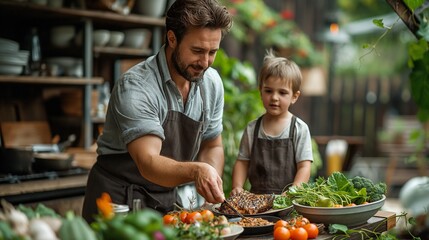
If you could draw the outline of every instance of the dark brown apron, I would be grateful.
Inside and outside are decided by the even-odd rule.
[[[257,121],[255,126],[249,166],[249,179],[251,186],[250,192],[261,194],[272,194],[270,193],[280,194],[287,185],[293,182],[297,171],[295,157],[295,152],[293,140],[295,132],[295,127],[296,117],[293,115],[291,122],[289,138],[279,139],[266,139],[258,138],[259,129],[261,124],[262,116]]]
[[[99,198],[103,192],[107,192],[111,197],[113,202],[119,204],[127,204],[131,210],[133,199],[141,199],[142,208],[148,207],[156,210],[164,214],[169,211],[174,210],[174,203],[182,204],[177,196],[177,189],[164,187],[153,183],[143,177],[138,170],[136,164],[128,153],[120,154],[102,155],[98,156],[97,161],[90,172],[84,200],[82,216],[89,222],[93,222],[93,215],[98,213],[96,202],[96,198]],[[178,161],[194,161],[198,153],[201,142],[202,132],[205,116],[205,106],[203,101],[203,110],[199,122],[188,117],[183,113],[172,110],[170,99],[166,96],[169,111],[163,124],[165,139],[162,144],[161,155],[172,158]],[[163,82],[164,76],[160,68],[159,60],[157,55],[157,64]],[[203,89],[199,86],[200,93],[203,100]],[[167,94],[165,83],[163,86],[165,94]]]

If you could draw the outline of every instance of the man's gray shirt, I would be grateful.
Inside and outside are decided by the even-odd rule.
[[[203,140],[212,139],[220,135],[223,129],[222,122],[224,102],[224,91],[222,81],[217,71],[212,68],[207,69],[204,75],[203,80],[197,83],[192,82],[186,106],[183,102],[181,94],[172,80],[168,70],[165,53],[164,45],[160,50],[159,54],[160,66],[157,65],[156,56],[152,56],[140,63],[134,66],[124,74],[115,85],[112,91],[106,116],[106,120],[102,135],[100,135],[97,141],[98,148],[97,153],[101,155],[106,154],[114,154],[127,152],[126,145],[132,141],[142,136],[149,134],[158,136],[162,139],[165,138],[162,125],[167,115],[168,108],[166,98],[169,97],[172,110],[181,112],[193,119],[199,121],[202,115],[202,110],[206,108],[203,130]],[[205,108],[202,107],[203,102],[200,94],[199,87],[204,89],[204,100]],[[162,79],[158,69],[163,72],[164,79]],[[168,93],[163,92],[165,88]]]

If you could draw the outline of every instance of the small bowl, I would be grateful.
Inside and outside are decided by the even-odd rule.
[[[242,226],[234,224],[230,224],[231,233],[225,235],[219,236],[224,240],[233,240],[237,238],[242,232],[243,234],[244,228]]]
[[[348,206],[336,208],[334,207],[312,207],[299,204],[294,199],[293,202],[294,208],[297,212],[305,217],[314,223],[323,223],[326,227],[330,224],[340,224],[345,225],[349,227],[353,227],[361,225],[367,223],[367,221],[377,213],[377,212],[384,204],[386,198],[384,194],[382,199],[371,203],[354,206]]]
[[[141,28],[137,28],[139,29],[129,29],[124,31],[125,35],[124,41],[124,45],[125,47],[136,48],[147,48],[149,45],[151,34],[151,32],[147,29]]]
[[[51,42],[54,46],[59,47],[65,47],[69,46],[72,39],[74,38],[75,34],[75,27],[71,25],[63,25],[65,26],[60,26],[52,28],[51,31],[51,37],[50,35]]]
[[[116,31],[110,31],[110,38],[108,42],[107,41],[107,46],[113,47],[117,47],[121,45],[123,43],[125,35],[124,32]]]
[[[100,29],[93,31],[93,44],[96,46],[104,46],[109,42],[110,36],[110,31],[101,29]]]

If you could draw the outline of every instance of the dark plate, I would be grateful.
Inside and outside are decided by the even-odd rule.
[[[281,218],[274,216],[260,215],[262,216],[249,216],[249,218],[261,218],[269,221],[273,223],[272,225],[263,226],[253,227],[243,227],[243,230],[242,235],[261,235],[265,234],[272,233],[274,229],[274,226],[275,222],[276,222],[281,219]],[[242,219],[239,217],[237,218],[232,218],[228,220],[232,223],[240,221]]]
[[[290,212],[293,210],[293,205],[290,206],[285,208],[279,209],[271,209],[267,211],[255,214],[244,214],[242,215],[252,217],[261,216],[268,216],[266,215],[273,216],[283,217],[286,216]],[[229,214],[221,212],[217,209],[221,206],[220,202],[219,204],[215,204],[213,205],[211,210],[216,214],[219,215],[223,215],[227,217],[228,218],[233,218],[240,217],[236,214]]]

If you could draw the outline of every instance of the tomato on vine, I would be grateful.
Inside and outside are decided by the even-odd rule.
[[[281,219],[277,221],[276,222],[274,226],[274,230],[275,229],[279,227],[284,227],[288,228],[289,227],[289,223],[286,221]]]
[[[308,238],[311,239],[316,238],[318,236],[319,232],[319,230],[316,224],[310,223],[307,224],[302,227],[307,231],[308,235]]]
[[[167,214],[163,216],[163,223],[166,225],[175,225],[178,221],[177,217],[169,214]]]
[[[291,235],[290,231],[285,227],[281,226],[280,226],[276,228],[275,227],[273,235],[274,239],[275,240],[289,240]]]
[[[291,231],[291,239],[294,240],[307,240],[308,238],[308,234],[306,230],[302,227],[298,227],[292,230]]]
[[[202,221],[203,218],[200,212],[194,211],[195,212],[191,212],[187,214],[186,218],[185,223],[194,223],[198,221]]]
[[[213,221],[214,217],[214,216],[213,212],[207,209],[205,209],[200,212],[202,216],[203,221],[205,222],[209,222]]]
[[[181,211],[179,215],[179,218],[181,222],[186,223],[186,220],[188,213],[187,211]]]

